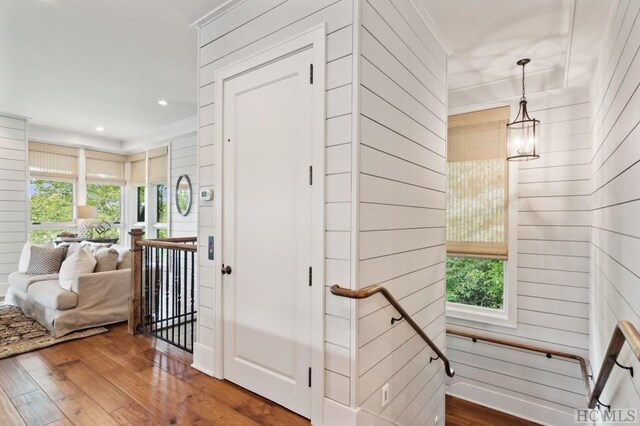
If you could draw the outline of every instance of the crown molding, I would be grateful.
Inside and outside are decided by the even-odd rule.
[[[565,34],[566,39],[565,50],[565,57],[564,72],[563,87],[568,87],[571,55],[573,40],[575,18],[576,12],[576,0],[563,0],[562,9],[562,13],[563,17],[562,22],[562,34]]]
[[[214,20],[233,9],[238,5],[246,1],[247,0],[228,0],[222,4],[211,11],[207,13],[192,23],[190,27],[194,28],[201,27],[210,22]]]
[[[52,143],[57,145],[70,146],[81,148],[90,148],[115,153],[122,153],[123,147],[123,142],[119,139],[95,135],[69,129],[58,128],[48,125],[35,122],[29,122],[28,127],[28,137],[29,141],[48,143]]]
[[[123,150],[125,153],[129,153],[143,149],[153,148],[155,146],[163,144],[169,140],[184,136],[196,132],[198,128],[198,116],[194,115],[167,125],[160,128],[148,134],[131,139],[125,140],[123,143]]]
[[[450,44],[444,36],[442,31],[425,6],[421,0],[409,0],[409,2],[416,12],[421,19],[432,33],[436,39],[447,55],[452,54],[452,48]]]
[[[10,113],[7,113],[0,111],[0,116],[1,116],[14,119],[23,120],[27,121],[31,120],[31,117],[24,116]]]

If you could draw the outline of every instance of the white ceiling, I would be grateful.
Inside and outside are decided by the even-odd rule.
[[[166,125],[195,115],[197,111],[197,32],[189,26],[198,18],[221,4],[222,0],[1,0],[0,5],[0,111],[30,117],[34,123],[106,136],[126,140],[150,133]],[[168,101],[168,107],[157,105],[160,98]],[[103,134],[96,131],[98,126],[105,128]]]
[[[197,107],[197,33],[189,24],[221,4],[222,0],[0,0],[0,111],[30,117],[34,123],[129,141],[195,115]],[[572,85],[587,85],[596,61],[601,37],[612,0],[413,0],[422,8],[450,55],[448,67],[449,101],[451,108],[519,95],[521,70],[514,64],[520,57],[530,57],[532,62],[527,68],[527,93]],[[157,104],[158,99],[166,99],[170,104],[165,108]],[[96,132],[97,125],[105,129],[103,133]]]
[[[602,35],[611,5],[611,0],[418,0],[449,54],[448,71],[449,101],[452,107],[518,95],[521,90],[521,69],[514,64],[520,58],[531,58],[532,62],[526,67],[527,77],[527,92],[546,90],[569,86],[587,86],[596,63]]]

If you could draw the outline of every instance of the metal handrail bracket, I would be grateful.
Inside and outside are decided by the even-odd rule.
[[[633,324],[628,321],[622,320],[617,323],[613,333],[598,376],[589,403],[589,408],[594,409],[598,404],[602,404],[599,400],[609,377],[614,367],[617,363],[618,357],[625,342],[627,342],[636,358],[640,361],[640,334],[636,329]]]
[[[337,296],[355,299],[364,299],[372,296],[378,293],[382,294],[393,307],[400,313],[402,318],[404,319],[435,353],[437,357],[431,360],[439,359],[443,362],[447,376],[453,377],[455,373],[450,364],[449,360],[444,354],[424,332],[406,311],[390,293],[386,288],[380,285],[372,285],[359,290],[354,290],[342,288],[338,285],[331,286],[331,293]]]

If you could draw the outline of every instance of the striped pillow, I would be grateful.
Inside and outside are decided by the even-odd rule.
[[[28,267],[26,273],[28,275],[42,275],[58,273],[60,269],[61,264],[64,259],[66,252],[66,247],[51,248],[36,246],[31,246],[31,255]]]

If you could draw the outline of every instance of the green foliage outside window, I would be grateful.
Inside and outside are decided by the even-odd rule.
[[[141,186],[137,188],[137,222],[145,222],[145,198],[146,186]]]
[[[30,183],[30,219],[32,223],[69,223],[73,222],[73,184],[69,182],[64,182],[36,179],[32,179]],[[35,229],[30,231],[29,240],[36,244],[41,244],[49,242],[62,232],[67,231],[74,231],[71,229]]]
[[[496,309],[503,309],[504,285],[504,262],[497,260],[451,257],[447,257],[446,287],[447,301],[457,303]]]
[[[156,185],[157,205],[157,223],[166,223],[168,215],[167,216],[168,205],[168,201],[167,186],[163,184]]]
[[[73,222],[73,184],[69,182],[64,182],[44,180],[32,179],[30,186],[30,217],[32,223],[40,223]]]
[[[116,185],[87,184],[87,205],[93,206],[97,207],[98,213],[97,217],[95,221],[96,224],[102,221],[106,221],[113,225],[121,221],[121,187]],[[112,228],[104,233],[99,235],[94,231],[93,238],[102,237],[120,237],[119,229]]]
[[[35,229],[30,231],[29,237],[29,241],[34,244],[44,244],[48,243],[53,240],[55,240],[58,235],[63,232],[74,232],[74,229]]]

